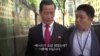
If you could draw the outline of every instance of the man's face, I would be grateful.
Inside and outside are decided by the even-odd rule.
[[[87,15],[85,11],[79,10],[77,11],[76,12],[76,19],[75,23],[77,28],[80,30],[82,30],[82,31],[87,29],[91,24],[92,20],[92,18]]]
[[[55,9],[54,5],[43,5],[42,10],[41,12],[40,10],[40,15],[42,19],[42,21],[46,24],[51,24],[54,20]]]

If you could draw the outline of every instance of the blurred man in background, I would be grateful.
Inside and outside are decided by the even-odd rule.
[[[69,43],[70,44],[69,47],[70,51],[69,49],[70,55],[68,56],[100,56],[100,36],[99,32],[100,34],[100,29],[95,28],[91,26],[91,24],[93,21],[94,16],[95,12],[94,8],[91,6],[87,4],[83,4],[79,6],[78,6],[76,10],[76,14],[74,15],[76,15],[75,26],[69,29],[69,36],[70,34]]]

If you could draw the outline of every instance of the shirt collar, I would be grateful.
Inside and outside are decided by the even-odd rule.
[[[52,27],[54,23],[54,21],[48,26]],[[44,28],[46,24],[43,22],[42,24]]]
[[[91,29],[91,25],[87,30],[83,31],[79,31],[77,28],[77,32],[83,33],[84,32],[89,32]]]

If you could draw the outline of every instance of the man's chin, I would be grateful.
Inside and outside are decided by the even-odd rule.
[[[44,24],[48,24],[48,25],[52,23],[53,22],[47,22]]]
[[[83,29],[81,27],[77,27],[78,30],[82,31]]]
[[[85,29],[79,28],[77,29],[80,31],[85,31]]]

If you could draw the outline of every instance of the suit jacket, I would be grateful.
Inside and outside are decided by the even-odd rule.
[[[34,45],[39,44],[44,44],[43,36],[42,27],[42,23],[38,25],[29,29],[29,31],[28,42],[26,51],[25,56],[63,56],[63,51],[64,53],[63,49],[64,50],[63,48],[59,48],[62,50],[58,51],[42,51],[34,46]],[[64,35],[67,30],[67,28],[63,26],[61,26],[61,25],[56,23],[55,21],[53,25],[53,30],[50,42],[50,44],[64,44],[66,41]]]
[[[91,29],[91,49],[90,53],[91,51],[91,56],[100,56],[100,31],[98,27],[98,29],[93,27]],[[72,56],[70,55],[71,53],[73,42],[74,35],[75,31],[75,27],[71,27],[69,30],[69,41],[68,45],[69,43],[68,47],[69,51],[68,49],[69,53],[69,56]],[[99,34],[98,35],[98,33],[99,33]]]

